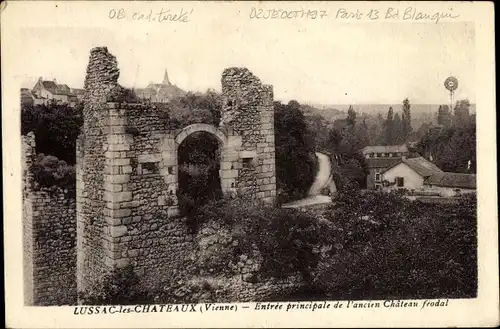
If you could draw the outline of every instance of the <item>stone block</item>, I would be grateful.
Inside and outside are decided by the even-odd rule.
[[[159,162],[163,159],[162,158],[160,154],[141,154],[143,155],[138,155],[138,162],[140,163]]]
[[[112,134],[125,134],[125,126],[109,126],[109,133]]]
[[[126,174],[117,174],[115,175],[104,175],[104,181],[106,182],[110,182],[115,184],[119,184],[128,183],[130,180],[130,175]]]
[[[118,226],[122,224],[122,222],[120,218],[109,217],[105,217],[107,218],[105,219],[107,224],[113,226]]]
[[[231,167],[233,166],[231,162],[223,161],[222,163],[221,161],[220,168],[222,170],[228,170],[232,169]]]
[[[220,177],[221,179],[234,178],[238,177],[238,170],[219,170]]]
[[[120,172],[118,173],[123,174],[127,174],[132,173],[132,167],[130,165],[127,165],[123,166],[118,167],[120,168],[119,170]]]
[[[120,158],[120,153],[122,152],[112,151],[106,151],[104,154],[105,158],[109,159]]]
[[[115,192],[119,192],[123,190],[123,185],[121,184],[115,184],[111,182],[105,182],[104,184],[104,188],[106,191]]]
[[[115,238],[123,236],[127,234],[127,227],[122,225],[123,226],[114,226],[110,227],[110,233],[111,237]]]
[[[130,145],[126,144],[109,144],[108,147],[108,151],[129,151],[130,149]]]
[[[105,192],[104,195],[104,200],[107,201],[121,202],[126,201],[131,201],[132,199],[132,192]]]
[[[119,157],[121,158],[106,159],[106,165],[115,166],[130,165],[130,159],[126,158],[123,158]]]
[[[131,209],[116,209],[112,211],[112,215],[114,218],[118,218],[127,217],[131,215]]]

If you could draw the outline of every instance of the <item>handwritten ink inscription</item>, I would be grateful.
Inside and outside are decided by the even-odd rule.
[[[297,10],[269,9],[259,9],[252,7],[250,14],[250,18],[253,19],[298,19],[296,18],[315,19],[327,17],[326,10],[309,10],[311,9],[303,10],[305,9]]]
[[[382,10],[377,9],[359,10],[361,9],[349,10],[343,7],[330,12],[326,10],[310,9],[291,10],[279,9],[264,9],[252,7],[249,15],[249,19],[275,20],[308,19],[323,19],[331,16],[334,20],[353,21],[364,20],[373,21],[377,20],[428,21],[438,23],[442,20],[449,20],[458,18],[460,14],[453,12],[453,8],[446,11],[426,12],[420,11],[416,8],[412,7],[407,7],[402,9],[393,7],[388,7]]]
[[[137,21],[156,22],[160,23],[165,22],[178,22],[185,23],[189,22],[191,16],[193,12],[193,9],[189,10],[181,9],[175,12],[169,9],[164,9],[163,6],[160,10],[154,11],[151,8],[149,11],[141,12],[129,12],[122,8],[116,9],[111,9],[108,13],[108,18],[112,20],[122,20]]]

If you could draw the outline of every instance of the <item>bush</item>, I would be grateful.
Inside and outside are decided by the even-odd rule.
[[[21,112],[21,132],[24,136],[29,132],[34,132],[36,141],[36,149],[37,153],[51,154],[71,165],[76,163],[76,140],[81,128],[83,124],[82,109],[81,104],[77,108],[73,108],[66,105],[60,105],[52,104],[48,106],[42,105],[31,107],[33,106],[22,107]]]
[[[31,169],[34,181],[36,183],[36,187],[44,187],[49,188],[54,187],[58,187],[64,190],[68,190],[69,193],[74,195],[76,192],[76,174],[74,166],[69,166],[65,161],[61,160],[54,156],[50,155],[45,155],[42,153],[37,155],[36,160],[32,163]]]
[[[361,299],[414,298],[455,298],[474,297],[477,293],[477,282],[476,201],[474,196],[465,196],[453,204],[423,204],[401,197],[400,193],[360,193],[351,188],[341,192],[335,205],[328,210],[325,215],[332,225],[328,230],[322,233],[325,241],[331,248],[321,257],[316,274],[315,285],[335,298]]]
[[[320,224],[313,214],[292,209],[273,208],[257,201],[252,201],[242,198],[224,199],[202,206],[196,215],[198,226],[210,221],[215,221],[231,229],[233,239],[237,241],[237,248],[240,254],[252,254],[256,247],[263,259],[260,275],[275,277],[283,277],[300,271],[307,279],[317,263],[317,255],[315,251],[319,243],[317,231]]]
[[[153,298],[146,293],[140,290],[139,285],[139,279],[131,265],[129,265],[123,268],[114,270],[109,274],[105,275],[99,282],[96,287],[93,287],[92,291],[85,291],[79,292],[79,300],[85,305],[122,305],[145,304],[153,303]]]

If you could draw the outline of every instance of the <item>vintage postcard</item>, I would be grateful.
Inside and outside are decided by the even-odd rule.
[[[6,326],[12,328],[317,327],[427,327],[498,326],[499,315],[495,76],[493,4],[486,2],[286,2],[6,1],[1,6],[4,227]]]

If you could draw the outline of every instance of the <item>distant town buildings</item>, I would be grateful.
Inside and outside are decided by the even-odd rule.
[[[82,100],[84,93],[84,89],[72,88],[65,84],[58,84],[56,80],[44,80],[41,76],[32,89],[24,88],[21,89],[21,105],[47,105],[52,102],[59,104],[67,104],[71,106],[75,106]]]
[[[135,93],[138,98],[152,102],[164,103],[168,102],[172,99],[186,94],[186,92],[170,82],[167,70],[165,70],[164,77],[162,83],[153,83],[149,84],[146,88],[138,88],[134,89]]]

